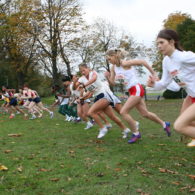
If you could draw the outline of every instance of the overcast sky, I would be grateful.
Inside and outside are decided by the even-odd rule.
[[[149,47],[155,39],[157,34],[162,28],[163,20],[167,18],[169,14],[177,11],[181,11],[183,13],[187,13],[191,15],[194,20],[195,18],[195,0],[135,0],[81,0],[84,9],[85,15],[84,17],[89,24],[93,22],[97,17],[101,17],[107,19],[117,26],[122,28],[126,31],[131,33],[131,35],[140,43],[142,43]]]

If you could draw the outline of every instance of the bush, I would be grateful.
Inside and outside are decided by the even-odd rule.
[[[168,90],[164,91],[163,96],[165,99],[176,99],[185,98],[187,95],[186,91],[184,91],[186,90],[181,88],[180,91],[177,92],[166,89]]]

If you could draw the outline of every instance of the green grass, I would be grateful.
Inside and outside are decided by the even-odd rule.
[[[194,180],[187,175],[195,175],[195,167],[194,148],[186,148],[185,144],[180,142],[180,136],[173,132],[172,137],[168,138],[159,125],[140,117],[136,111],[132,111],[132,115],[140,122],[143,139],[135,144],[131,145],[127,144],[127,140],[121,139],[121,133],[115,125],[102,140],[97,140],[96,137],[98,133],[97,126],[87,131],[82,129],[86,125],[69,123],[65,122],[63,117],[56,113],[55,118],[51,120],[46,112],[43,119],[31,120],[24,121],[21,116],[17,116],[14,120],[9,120],[7,115],[0,116],[0,164],[4,165],[9,169],[6,171],[0,171],[0,194],[5,195],[9,194],[18,195],[48,195],[52,194],[83,195],[133,195],[139,194],[144,195],[148,194],[155,195],[179,195],[194,194],[189,192],[194,186]],[[147,101],[149,110],[156,113],[165,120],[174,121],[178,114],[181,104],[181,100],[172,100],[164,101]],[[19,137],[9,137],[8,134],[23,134]],[[51,103],[52,99],[45,99],[45,103]],[[11,152],[6,153],[7,150],[11,150]]]

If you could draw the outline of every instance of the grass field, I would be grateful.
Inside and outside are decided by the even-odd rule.
[[[97,126],[89,130],[83,130],[85,125],[81,123],[77,124],[69,123],[65,122],[63,117],[56,112],[55,118],[51,120],[46,112],[43,119],[29,120],[24,121],[20,115],[10,121],[7,115],[0,115],[0,164],[7,167],[8,171],[0,171],[0,194],[5,195],[51,195],[65,194],[70,195],[137,195],[180,195],[192,194],[195,187],[195,152],[194,148],[187,148],[184,143],[180,143],[180,136],[173,132],[172,137],[168,138],[159,125],[140,117],[135,110],[132,114],[140,123],[142,138],[138,143],[131,145],[127,144],[127,140],[121,139],[121,133],[115,125],[102,140],[97,140],[96,137],[98,133]],[[162,118],[173,123],[178,114],[181,104],[180,100],[159,101],[147,101],[149,110],[155,112]],[[50,103],[52,99],[47,99],[44,103]],[[11,134],[16,134],[14,138]]]

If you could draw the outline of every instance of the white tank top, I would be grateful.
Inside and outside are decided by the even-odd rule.
[[[97,80],[93,83],[87,86],[86,89],[89,91],[93,92],[95,96],[96,96],[101,93],[104,93],[105,91],[104,86],[103,88],[103,84],[98,76],[97,75]],[[78,81],[79,82],[85,84],[92,78],[93,74],[94,73],[98,75],[96,71],[91,71],[89,74],[89,79],[88,79],[84,76],[80,77]]]
[[[115,77],[115,81],[116,83],[120,83],[124,84],[126,90],[128,90],[132,87],[138,84],[139,82],[137,78],[136,71],[134,67],[132,67],[129,69],[124,69],[124,68],[120,66],[121,67],[117,67],[115,64],[114,66],[114,70],[116,75]]]

